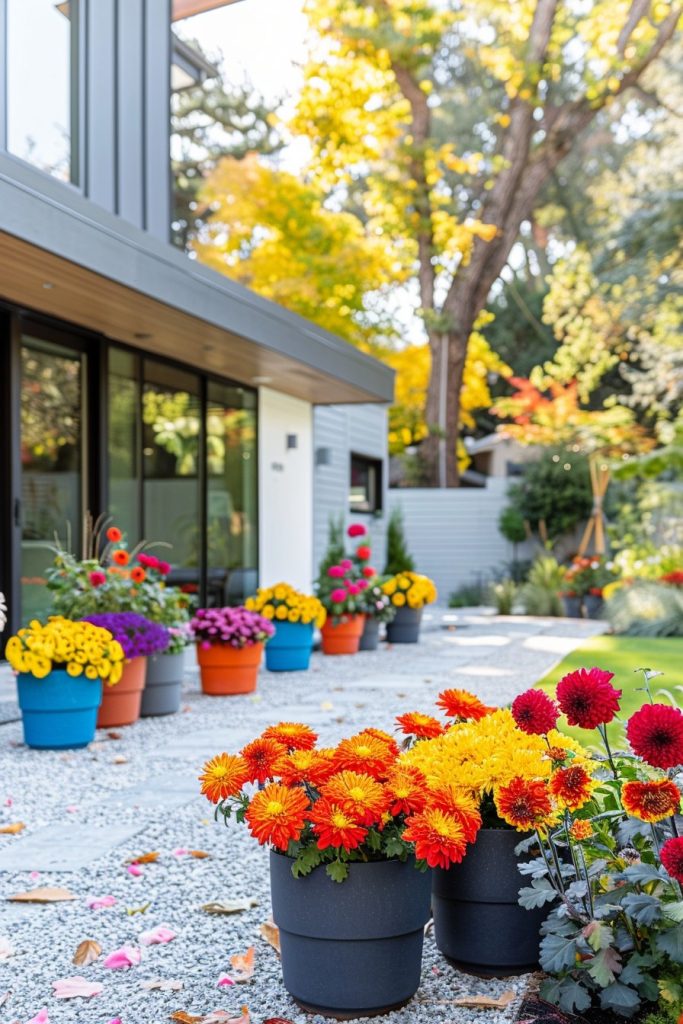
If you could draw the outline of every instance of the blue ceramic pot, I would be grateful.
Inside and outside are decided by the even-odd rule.
[[[270,671],[300,671],[309,669],[310,657],[313,645],[313,624],[294,623],[274,620],[275,634],[268,642],[265,649],[266,668]]]
[[[83,675],[73,678],[63,669],[52,670],[44,679],[36,679],[31,673],[20,673],[17,680],[19,704],[22,714],[25,743],[30,747],[40,749],[64,749],[84,747],[94,739],[97,714],[102,698],[102,680],[90,680]]]

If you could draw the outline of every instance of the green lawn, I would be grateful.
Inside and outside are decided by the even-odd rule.
[[[620,721],[615,721],[609,728],[610,737],[616,746],[623,746],[623,725],[633,711],[641,705],[646,695],[636,689],[643,686],[643,675],[634,670],[644,667],[665,673],[651,682],[651,688],[657,701],[656,690],[664,687],[673,693],[679,704],[683,708],[683,690],[677,691],[674,687],[683,686],[683,638],[650,638],[607,636],[598,636],[591,639],[568,655],[560,664],[539,681],[537,685],[553,696],[556,684],[567,673],[581,667],[589,668],[595,666],[614,673],[613,685],[622,690]],[[598,740],[597,735],[578,728],[570,729],[561,718],[560,727],[584,743],[594,743]],[[668,703],[666,697],[661,697],[661,702]]]

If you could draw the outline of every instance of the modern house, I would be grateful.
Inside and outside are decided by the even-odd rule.
[[[330,512],[374,517],[382,511],[386,486],[385,408],[393,393],[393,372],[337,338],[193,261],[171,244],[170,93],[212,72],[204,59],[174,35],[173,22],[223,4],[209,0],[0,0],[0,589],[7,595],[13,627],[49,606],[43,574],[52,557],[46,545],[57,535],[78,551],[83,512],[110,512],[132,540],[168,540],[175,579],[197,589],[201,601],[224,603],[263,583],[284,579],[308,587],[314,574],[314,532],[319,551]]]

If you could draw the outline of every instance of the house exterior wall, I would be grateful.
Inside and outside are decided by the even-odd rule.
[[[313,516],[313,411],[310,403],[262,387],[259,391],[259,582],[264,587],[283,580],[302,590],[309,590],[313,572],[312,548]],[[287,449],[287,435],[296,437],[296,447]]]
[[[362,522],[369,530],[373,548],[373,562],[379,570],[385,565],[388,481],[387,410],[385,406],[368,404],[353,406],[347,405],[316,407],[314,411],[314,513],[313,570],[315,575],[327,544],[329,519],[342,514],[346,525],[353,521]],[[349,502],[350,478],[350,459],[352,453],[382,460],[382,508],[378,514],[351,514]],[[329,461],[320,463],[320,452],[329,453]]]

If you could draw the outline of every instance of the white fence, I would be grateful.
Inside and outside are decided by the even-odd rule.
[[[389,491],[389,509],[399,506],[403,512],[404,526],[409,549],[414,558],[418,571],[431,577],[437,585],[441,601],[446,602],[451,591],[464,584],[489,579],[503,571],[506,562],[511,562],[514,554],[513,545],[502,536],[498,528],[499,515],[507,503],[508,480],[491,478],[485,488],[429,489],[393,489]],[[516,558],[530,558],[534,550],[530,543],[517,545]]]

